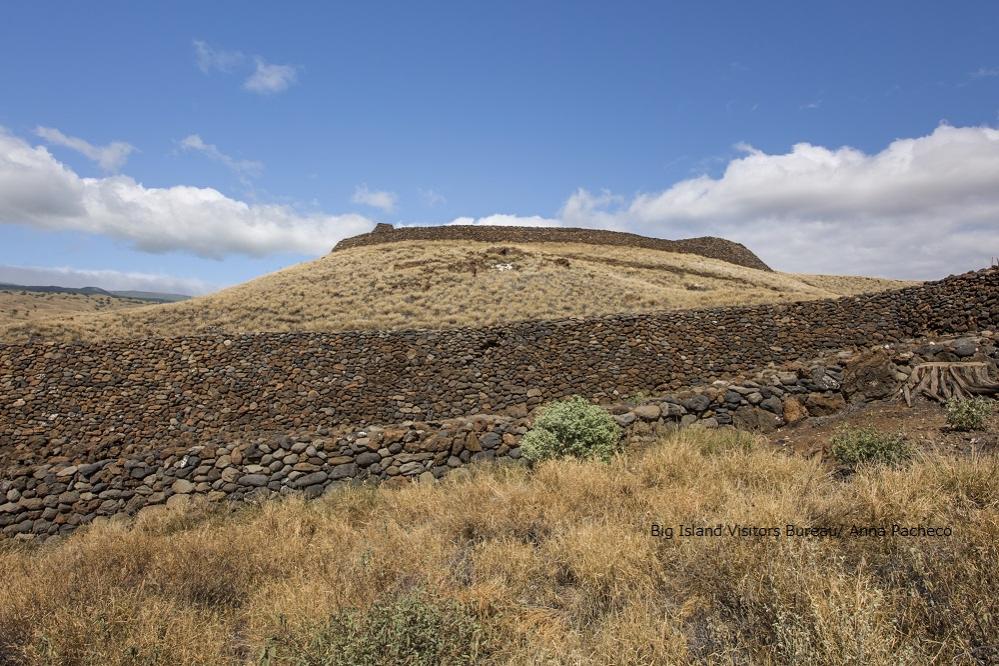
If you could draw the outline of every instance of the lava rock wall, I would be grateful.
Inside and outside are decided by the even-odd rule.
[[[344,239],[335,246],[334,252],[356,247],[404,241],[466,241],[526,243],[543,242],[578,243],[601,245],[626,246],[693,254],[751,268],[770,271],[769,267],[744,245],[713,236],[679,240],[670,240],[646,237],[629,233],[604,230],[554,227],[531,227],[472,225],[455,225],[393,228],[390,224],[379,223],[373,232]]]
[[[44,459],[70,449],[118,453],[156,448],[166,450],[255,433],[322,425],[331,429],[414,420],[435,420],[486,413],[522,416],[541,402],[576,394],[605,403],[640,392],[660,393],[712,379],[739,377],[769,365],[819,357],[824,351],[995,328],[999,323],[999,269],[988,269],[906,289],[825,301],[681,311],[580,320],[536,321],[487,328],[428,331],[252,334],[238,337],[204,336],[57,344],[0,345],[0,470],[13,463]]]

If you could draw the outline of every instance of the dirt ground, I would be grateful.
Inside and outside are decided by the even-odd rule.
[[[944,453],[971,454],[975,451],[999,450],[999,414],[993,413],[983,430],[966,432],[952,430],[947,425],[944,407],[929,401],[917,401],[912,408],[900,401],[855,405],[840,413],[831,416],[812,418],[780,429],[770,435],[770,441],[776,445],[805,456],[821,456],[827,460],[831,440],[838,429],[845,427],[871,427],[883,432],[901,432],[917,450],[934,450]]]

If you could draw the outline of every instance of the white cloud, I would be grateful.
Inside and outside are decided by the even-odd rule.
[[[258,56],[255,60],[255,70],[243,84],[245,89],[258,94],[275,94],[285,90],[297,81],[297,67],[290,65],[269,64],[262,58]]]
[[[540,227],[563,226],[562,222],[556,219],[546,218],[539,216],[521,216],[506,214],[495,214],[488,216],[479,218],[465,217],[456,218],[447,224],[452,225],[482,225],[505,226],[517,226]]]
[[[127,160],[129,155],[137,149],[133,146],[125,142],[115,141],[105,146],[96,146],[80,138],[68,136],[57,129],[38,126],[34,129],[35,134],[49,143],[69,148],[82,154],[89,159],[95,162],[106,172],[117,172]]]
[[[297,82],[299,68],[292,65],[282,65],[269,63],[260,56],[253,56],[254,68],[242,85],[245,90],[259,94],[266,95],[282,92]],[[249,58],[240,51],[217,49],[200,40],[193,40],[193,46],[197,65],[203,73],[208,74],[214,71],[232,73],[238,69],[243,69]]]
[[[258,161],[236,159],[222,152],[213,144],[205,143],[198,134],[192,134],[181,140],[180,145],[183,150],[200,152],[210,159],[221,163],[234,172],[244,182],[250,178],[259,177],[263,171],[264,165]]]
[[[162,188],[146,187],[129,177],[83,178],[58,161],[43,147],[34,147],[0,127],[0,223],[26,225],[44,229],[82,231],[121,239],[144,251],[157,252],[179,250],[216,258],[231,254],[258,256],[281,252],[293,252],[317,256],[325,253],[341,238],[369,231],[374,222],[360,215],[329,215],[322,213],[303,213],[288,205],[250,203],[230,198],[214,189],[185,186]]]
[[[137,272],[126,272],[104,269],[83,269],[68,267],[48,267],[0,265],[0,282],[31,286],[55,286],[81,288],[90,286],[112,291],[134,290],[193,295],[199,295],[215,290],[215,286],[198,279],[177,277],[168,275]]]
[[[426,189],[418,188],[418,193],[428,207],[433,207],[445,204],[447,201],[446,197],[432,189]]]
[[[660,192],[639,194],[626,203],[596,199],[583,189],[572,195],[563,208],[561,219],[574,225],[624,228],[634,232],[671,238],[717,234],[743,243],[777,269],[804,272],[848,273],[929,279],[986,266],[999,249],[999,130],[987,127],[958,128],[942,125],[926,137],[895,140],[880,152],[871,155],[850,147],[831,149],[806,143],[795,144],[787,154],[770,154],[744,146],[745,155],[732,160],[719,178],[705,176],[681,181]]]
[[[610,228],[666,238],[714,235],[742,242],[777,270],[818,273],[844,273],[927,279],[984,267],[999,251],[999,128],[940,126],[926,136],[895,140],[879,152],[867,153],[852,147],[829,148],[806,143],[795,144],[787,153],[768,153],[743,144],[719,177],[702,176],[682,180],[660,191],[640,193],[630,197],[581,189],[569,195],[556,217],[503,214],[455,219],[450,223]],[[248,203],[226,197],[214,189],[193,187],[147,188],[127,177],[81,178],[42,147],[34,147],[0,129],[0,223],[25,224],[48,229],[74,229],[121,238],[146,251],[183,250],[214,258],[232,253],[255,255],[284,251],[321,255],[342,237],[370,231],[374,221],[360,215],[303,214],[290,206]],[[395,194],[358,187],[354,200],[386,210],[395,209]]]
[[[244,62],[245,57],[240,51],[229,51],[213,48],[203,41],[194,40],[193,44],[197,66],[205,74],[215,71],[229,73]]]
[[[397,204],[397,196],[395,193],[386,191],[370,190],[365,183],[356,187],[353,195],[351,199],[353,203],[365,205],[380,209],[387,213],[393,212]]]
[[[743,143],[734,147],[744,154],[729,161],[721,177],[702,176],[681,181],[661,191],[638,194],[628,199],[608,192],[594,193],[580,188],[567,199],[556,217],[495,215],[478,218],[456,218],[450,224],[488,224],[604,228],[674,239],[713,235],[741,242],[779,271],[873,275],[928,280],[987,266],[999,252],[999,130],[988,127],[956,128],[942,124],[927,136],[896,140],[874,155],[849,147],[832,149],[807,143],[796,144],[785,154],[770,154]]]

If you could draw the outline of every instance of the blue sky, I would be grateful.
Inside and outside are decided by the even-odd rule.
[[[0,30],[0,279],[203,292],[325,253],[339,238],[365,231],[377,220],[399,224],[510,223],[605,227],[671,238],[713,234],[744,242],[779,270],[932,278],[982,267],[999,251],[999,5],[993,2],[769,3],[351,3],[37,3],[5,3]]]

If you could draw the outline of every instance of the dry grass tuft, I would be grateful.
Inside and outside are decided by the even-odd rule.
[[[355,248],[291,267],[211,295],[178,303],[148,306],[124,312],[50,319],[0,327],[0,340],[15,342],[35,336],[58,339],[170,336],[223,331],[234,334],[268,331],[311,331],[475,327],[516,321],[645,312],[667,309],[791,301],[824,298],[901,287],[911,283],[870,278],[793,275],[754,270],[706,258],[647,249],[554,243],[493,245],[488,243],[428,241]]]
[[[466,479],[394,489],[357,487],[309,504],[295,498],[236,511],[150,512],[130,526],[114,522],[87,529],[61,543],[36,547],[3,544],[0,557],[0,662],[38,664],[253,664],[337,663],[330,645],[371,656],[363,647],[374,641],[392,655],[406,654],[406,643],[436,627],[455,627],[436,649],[442,663],[578,664],[755,663],[819,664],[984,663],[999,659],[994,592],[999,581],[999,465],[995,456],[974,458],[924,454],[903,468],[865,467],[845,481],[832,477],[816,462],[774,452],[747,436],[686,430],[649,449],[617,458],[609,464],[571,461],[548,462],[533,470],[496,466],[477,469]],[[952,526],[952,537],[804,539],[705,537],[668,540],[649,536],[652,521],[665,525],[735,523],[747,525],[914,524]]]

